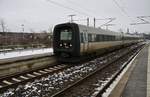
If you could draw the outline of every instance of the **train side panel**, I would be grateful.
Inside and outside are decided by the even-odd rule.
[[[88,48],[85,52],[84,48],[84,44],[82,42],[80,45],[80,53],[88,52],[91,53],[89,52],[94,52],[94,51],[106,48],[109,48],[121,45],[123,45],[122,41],[114,41],[116,42],[112,41],[108,41],[110,42],[89,42],[88,44]]]

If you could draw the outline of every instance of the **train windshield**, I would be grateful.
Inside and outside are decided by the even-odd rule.
[[[60,40],[72,40],[72,33],[71,29],[63,29],[65,30],[61,30],[60,33]]]

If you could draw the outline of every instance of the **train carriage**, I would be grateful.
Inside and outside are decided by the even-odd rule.
[[[114,31],[105,30],[98,28],[89,27],[82,25],[81,25],[74,23],[65,23],[57,25],[56,25],[53,32],[53,43],[54,53],[58,58],[60,61],[65,62],[74,62],[78,61],[84,56],[85,56],[97,53],[101,54],[102,53],[106,52],[106,51],[115,49],[125,45],[130,45],[136,43],[140,41],[141,37],[136,35],[130,35],[122,33],[112,32]]]

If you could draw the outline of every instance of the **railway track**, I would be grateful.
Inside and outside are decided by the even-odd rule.
[[[68,67],[69,66],[65,65],[60,64],[62,65],[51,66],[40,69],[30,71],[24,72],[17,74],[7,76],[0,78],[0,92],[2,92],[8,89],[9,88],[15,87],[19,85],[19,84],[23,84],[27,82],[32,81],[35,79],[37,79],[52,73],[58,72],[56,71],[61,70]]]
[[[86,63],[74,65],[63,65],[61,64],[53,67],[45,68],[29,72],[23,73],[19,75],[15,75],[10,77],[7,77],[3,79],[0,79],[0,89],[2,94],[0,96],[2,95],[2,97],[14,97],[15,94],[15,97],[26,97],[24,96],[29,97],[35,96],[40,97],[44,96],[45,97],[51,97],[49,96],[56,97],[62,97],[62,93],[79,83],[84,79],[90,75],[94,74],[94,71],[96,74],[96,71],[106,67],[106,65],[111,64],[113,59],[113,63],[114,62],[120,57],[120,59],[123,53],[124,55],[128,52],[129,48],[127,49],[126,47],[126,50],[120,50],[99,58],[96,59]],[[133,47],[130,47],[132,50],[137,46]],[[22,86],[17,86],[20,84]],[[10,88],[12,89],[7,89]]]
[[[51,96],[52,97],[84,97],[102,97],[103,94],[106,90],[114,81],[117,77],[124,69],[132,59],[140,50],[140,48],[137,49],[139,50],[133,49],[129,52],[127,52],[115,59],[102,66],[102,67],[89,74],[76,82],[60,91]]]

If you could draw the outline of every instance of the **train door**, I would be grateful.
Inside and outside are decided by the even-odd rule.
[[[83,33],[83,52],[87,52],[88,48],[88,35],[87,30],[84,30]]]

